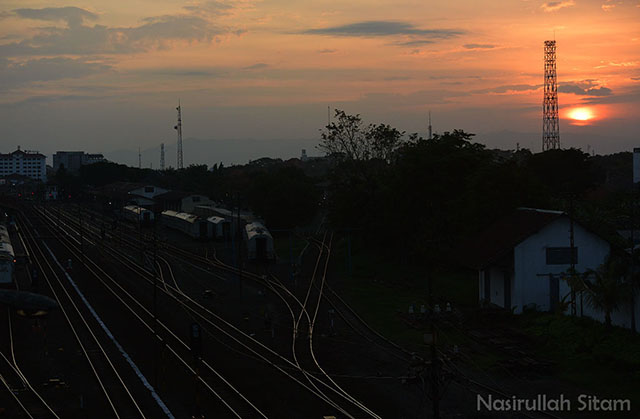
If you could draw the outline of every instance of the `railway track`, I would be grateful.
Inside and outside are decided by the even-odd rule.
[[[359,409],[360,414],[364,414],[368,417],[380,418],[380,416],[368,408],[340,386],[324,369],[320,364],[315,353],[313,335],[319,307],[322,300],[322,289],[325,281],[329,258],[329,253],[320,252],[316,261],[315,267],[304,300],[300,299],[289,290],[274,276],[264,279],[272,291],[279,296],[287,308],[291,317],[292,325],[292,342],[291,351],[295,365],[304,375],[310,385],[333,403],[337,404],[335,397]],[[317,298],[312,297],[312,292],[315,288],[315,281],[321,282]],[[319,279],[318,275],[320,266],[322,273]],[[347,412],[342,412],[350,417],[354,417]],[[325,263],[321,264],[324,256]],[[323,241],[327,239],[325,234]],[[300,332],[306,329],[306,333]],[[313,300],[316,299],[314,307]]]
[[[155,340],[157,344],[169,353],[186,372],[190,376],[196,380],[202,388],[222,404],[229,413],[236,417],[267,417],[210,364],[199,358],[196,363],[192,362],[193,352],[185,338],[180,337],[181,331],[176,331],[160,320],[133,295],[127,290],[97,263],[90,258],[85,257],[85,267],[117,300]],[[154,273],[147,270],[128,259],[129,255],[118,253],[107,246],[103,246],[102,250],[114,256],[127,269],[136,273],[152,285],[157,285],[164,295],[181,304],[180,292],[175,288],[162,281],[155,282]],[[79,252],[78,233],[72,225],[65,223],[60,226],[68,230],[59,236],[60,240],[76,260],[81,260],[82,256]],[[57,220],[49,218],[54,227]],[[203,368],[202,372],[198,371],[197,365]],[[217,377],[217,382],[211,377]],[[46,217],[45,213],[40,215]],[[205,370],[210,374],[206,375]]]
[[[351,409],[356,408],[356,412],[365,412],[367,417],[379,417],[342,389],[332,379],[318,364],[313,351],[312,333],[308,335],[308,341],[310,352],[310,363],[315,366],[307,370],[295,361],[296,354],[301,351],[295,348],[299,343],[297,339],[292,339],[294,347],[294,360],[292,361],[275,352],[261,343],[232,326],[231,332],[244,334],[243,339],[249,339],[245,344],[241,342],[237,350],[247,352],[252,356],[257,357],[275,367],[310,391],[346,417],[359,417],[358,414],[353,414],[333,400],[337,398],[340,402],[352,405]],[[192,313],[203,322],[204,327],[210,326],[219,331],[218,326],[211,323],[211,316],[218,317],[181,291],[174,277],[172,286],[166,279],[161,280],[161,286],[164,292],[172,295],[184,305],[188,304]],[[212,260],[190,253],[166,243],[161,243],[159,247],[159,252],[172,256],[178,255],[192,260],[205,266],[213,266],[227,273],[238,274],[238,270],[223,263],[216,259]],[[307,325],[312,331],[317,313],[317,307],[311,315],[304,309],[300,311],[300,316],[307,316]],[[254,280],[264,285],[263,277],[249,272],[242,272],[243,277]],[[327,257],[320,281],[324,282],[328,261]],[[290,371],[296,369],[302,377],[293,377]],[[139,275],[149,275],[152,273],[138,268]],[[298,319],[293,330],[297,330],[300,326],[302,320]],[[286,300],[292,296],[280,295]],[[308,372],[314,369],[319,375]],[[138,247],[131,243],[132,250]],[[308,385],[303,384],[302,379],[306,380]],[[318,265],[324,255],[320,255]],[[236,344],[240,343],[236,339],[232,339]],[[170,266],[163,257],[165,265]],[[98,231],[94,226],[93,231]],[[131,242],[136,242],[134,237]],[[92,229],[88,227],[85,231]],[[258,347],[254,348],[257,342]]]
[[[8,346],[8,350],[0,350],[0,372],[0,380],[5,388],[11,393],[11,397],[15,400],[21,412],[17,411],[10,413],[15,417],[25,417],[34,418],[51,416],[58,419],[58,415],[44,398],[33,386],[30,379],[28,378],[20,367],[16,354],[13,321],[13,313],[10,307],[7,307],[7,338],[5,341]],[[21,233],[17,233],[23,249],[28,258],[29,253]],[[14,280],[16,291],[21,291],[19,281]]]
[[[39,418],[52,417],[59,418],[58,415],[40,393],[34,388],[29,379],[21,369],[16,357],[14,346],[14,338],[12,322],[12,313],[10,308],[7,308],[7,337],[6,341],[9,347],[8,351],[0,351],[0,381],[5,389],[10,393],[11,397],[16,403],[15,410],[10,408],[9,413],[11,417],[20,418],[26,417],[35,419]]]
[[[56,301],[92,373],[101,392],[105,397],[108,408],[115,418],[134,417],[146,418],[131,390],[116,367],[112,356],[105,347],[104,329],[99,326],[89,313],[92,310],[67,281],[63,279],[65,274],[62,267],[51,261],[51,255],[45,252],[37,239],[31,222],[21,214],[19,219],[26,235],[26,244],[35,262],[53,297]]]
[[[317,284],[321,284],[322,292],[318,298],[312,298],[318,304],[309,305],[310,298],[305,298],[306,303],[295,296],[275,277],[268,278],[243,269],[242,274],[243,279],[249,279],[261,284],[266,284],[269,290],[278,296],[283,302],[292,319],[292,330],[298,341],[293,339],[292,353],[302,354],[299,335],[296,330],[315,324],[320,300],[326,301],[349,328],[372,344],[380,348],[391,356],[403,362],[410,362],[416,355],[387,339],[369,325],[331,288],[320,275],[318,283],[311,281],[310,286],[319,292]],[[307,382],[306,387],[320,398],[346,416],[354,417],[336,403],[332,399],[353,403],[346,394],[329,383],[330,374],[319,373],[311,355],[309,359],[301,360],[304,366],[293,361],[293,365],[280,361],[279,366],[285,371],[299,370]],[[225,274],[240,275],[238,269],[222,262],[214,254],[212,259],[189,252],[168,243],[158,243],[159,251],[166,257],[178,256],[192,261],[194,269],[207,270],[211,266]],[[454,364],[447,360],[445,366],[451,374],[455,375],[458,383],[473,392],[491,392],[498,395],[506,396],[510,393],[493,386],[490,386],[465,376]],[[131,234],[129,240],[132,250],[138,249],[143,245],[139,238],[150,240],[152,236],[143,234],[134,228],[127,227]],[[310,245],[315,245],[319,252],[318,260],[331,248],[322,240],[309,238],[303,251],[307,251]],[[174,278],[168,277],[172,280],[162,285],[166,292],[172,292],[176,295],[183,294]],[[538,414],[525,415],[531,418],[558,418],[558,416],[542,412]],[[241,347],[237,349],[266,362],[268,361]],[[308,333],[302,341],[309,341],[312,349],[313,343],[312,333]],[[376,414],[363,413],[368,417]],[[272,365],[278,365],[277,361]]]
[[[424,362],[413,353],[398,345],[380,334],[358,315],[353,308],[332,289],[326,282],[323,287],[326,291],[322,296],[351,329],[373,344],[379,347],[392,356],[402,361],[408,362]],[[456,381],[470,391],[476,394],[492,394],[508,399],[512,397],[512,393],[500,388],[486,384],[470,378],[459,369],[448,357],[446,353],[439,351],[445,366],[450,374],[456,377]],[[551,412],[523,412],[521,416],[532,419],[541,419],[545,418],[562,419]],[[327,247],[324,239],[320,240],[310,237],[307,244],[315,244],[318,248]],[[306,245],[302,252],[308,250]]]

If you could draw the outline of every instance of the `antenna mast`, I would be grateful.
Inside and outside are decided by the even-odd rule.
[[[179,100],[179,104],[176,109],[178,113],[177,125],[173,128],[177,130],[178,141],[177,139],[177,169],[183,169],[183,155],[182,132],[181,108],[180,101]]]
[[[164,143],[161,143],[160,163],[160,169],[161,171],[165,170],[165,152]]]
[[[141,152],[139,147],[138,158],[138,168],[141,169],[142,167]]]
[[[432,132],[431,115],[431,111],[429,111],[429,117],[428,134],[428,139],[431,140],[432,138]]]
[[[548,40],[544,42],[544,88],[543,111],[543,128],[542,151],[560,148],[559,127],[558,108],[557,85],[556,60],[556,40]]]

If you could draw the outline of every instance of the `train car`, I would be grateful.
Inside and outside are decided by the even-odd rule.
[[[132,205],[124,206],[122,212],[124,218],[130,221],[144,225],[149,225],[153,223],[154,219],[154,213],[147,209],[138,206]]]
[[[17,224],[14,216],[13,215],[9,215],[7,224],[9,232],[10,231],[17,231]]]
[[[196,239],[207,239],[209,236],[209,232],[208,221],[194,214],[174,211],[170,210],[166,210],[161,213],[161,217],[163,224],[169,228],[180,231]]]
[[[253,260],[271,260],[275,259],[275,253],[273,239],[268,230],[259,222],[252,222],[245,226],[244,236],[247,248],[248,259]]]
[[[227,209],[221,207],[217,207],[209,205],[199,205],[194,207],[194,214],[204,217],[217,216],[229,220],[233,217],[234,213]]]
[[[0,225],[0,287],[5,287],[12,286],[14,282],[14,276],[15,262],[16,262],[14,250],[10,240],[9,234],[7,229],[4,225]]]
[[[231,234],[231,222],[221,217],[212,216],[207,218],[209,229],[209,237],[219,240],[223,239],[228,240]]]

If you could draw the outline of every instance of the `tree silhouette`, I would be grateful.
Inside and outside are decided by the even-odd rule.
[[[594,270],[588,270],[583,274],[584,282],[585,296],[587,304],[605,315],[605,323],[607,327],[611,327],[611,314],[617,311],[630,302],[630,296],[631,284],[624,278],[627,271],[627,267],[625,261],[610,255],[603,264]]]

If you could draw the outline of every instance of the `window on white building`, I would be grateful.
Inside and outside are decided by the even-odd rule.
[[[546,265],[568,265],[572,264],[572,258],[574,264],[578,264],[578,248],[576,247],[573,248],[573,253],[571,247],[548,247],[546,250]]]

